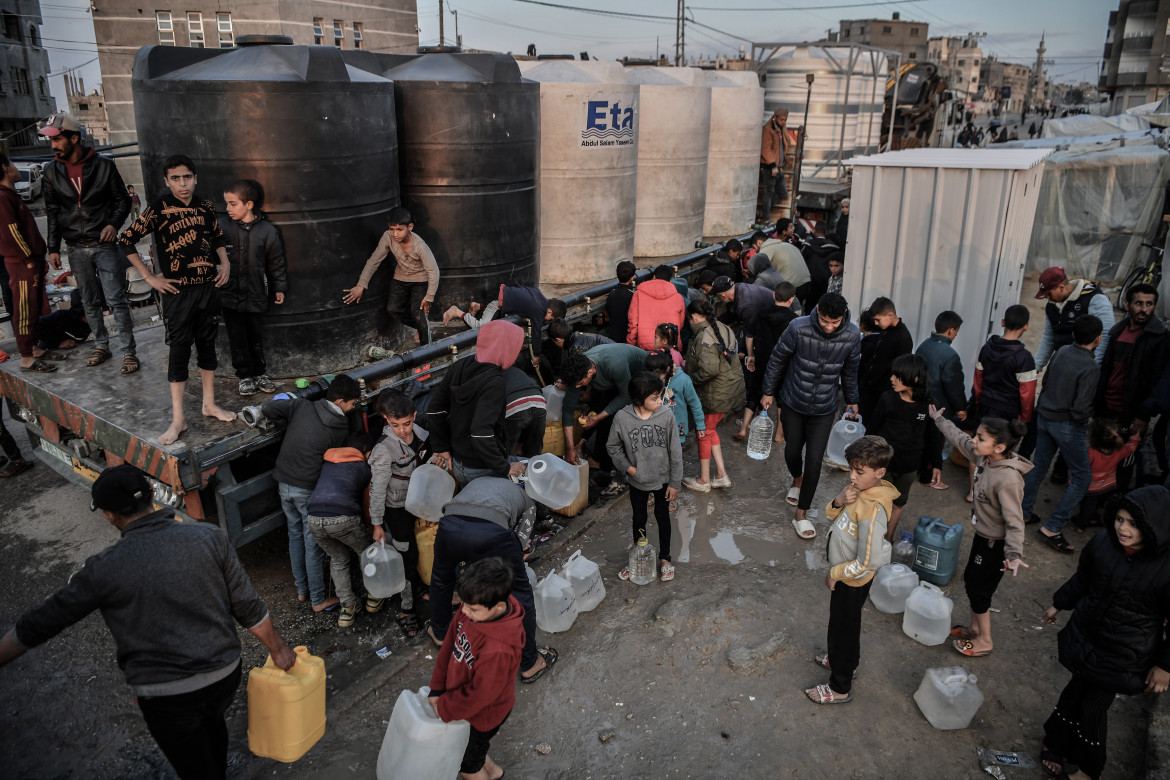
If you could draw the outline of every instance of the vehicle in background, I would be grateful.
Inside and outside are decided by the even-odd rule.
[[[32,201],[40,197],[43,191],[43,175],[41,165],[36,163],[19,163],[15,164],[21,175],[20,181],[15,184],[15,189],[24,201]]]

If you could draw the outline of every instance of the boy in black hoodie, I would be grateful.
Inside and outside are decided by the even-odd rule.
[[[277,387],[268,377],[263,347],[262,328],[263,314],[268,311],[270,300],[277,305],[283,304],[287,286],[286,264],[280,231],[260,210],[264,197],[262,186],[254,180],[242,179],[231,183],[224,194],[227,216],[218,219],[228,246],[231,268],[229,280],[220,293],[221,310],[228,336],[233,366],[239,379],[239,392],[243,397],[259,392],[274,393]]]

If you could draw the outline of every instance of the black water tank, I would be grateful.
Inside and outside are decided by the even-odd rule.
[[[240,48],[222,50],[150,45],[138,51],[133,72],[135,112],[146,194],[151,200],[164,194],[162,165],[167,156],[182,152],[198,165],[198,195],[213,201],[222,216],[224,187],[237,178],[259,180],[266,192],[265,213],[282,231],[288,265],[289,291],[283,306],[272,306],[265,318],[264,338],[269,374],[281,377],[296,377],[344,370],[362,362],[362,351],[369,343],[381,341],[378,330],[391,328],[384,310],[392,260],[383,265],[360,304],[344,306],[342,289],[351,287],[386,227],[385,214],[400,201],[393,84],[377,75],[349,65],[335,47],[293,45],[287,36],[240,36]],[[231,374],[225,337],[220,339],[220,373]]]
[[[346,53],[354,65],[379,72],[394,83],[403,203],[412,213],[416,232],[432,247],[442,274],[437,299],[440,311],[450,304],[495,297],[499,284],[534,285],[538,282],[539,221],[537,191],[539,148],[539,84],[524,81],[513,58],[500,54],[468,54],[446,51],[413,55]]]

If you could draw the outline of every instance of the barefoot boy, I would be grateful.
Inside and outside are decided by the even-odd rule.
[[[883,438],[868,434],[847,447],[845,453],[850,469],[850,482],[829,505],[825,514],[833,523],[828,540],[828,561],[831,568],[825,582],[831,591],[827,653],[815,656],[814,661],[831,672],[829,683],[805,689],[806,697],[820,705],[851,702],[851,685],[860,654],[861,615],[880,556],[893,501],[900,493],[883,478],[894,450]]]
[[[172,407],[172,424],[157,440],[163,445],[173,444],[187,428],[183,407],[192,343],[196,350],[202,385],[202,414],[229,423],[236,416],[217,405],[214,398],[214,380],[217,361],[215,346],[219,307],[217,289],[229,280],[229,266],[223,234],[218,224],[214,207],[210,201],[195,200],[196,174],[194,163],[184,155],[172,155],[164,165],[164,180],[169,193],[149,205],[118,239],[129,260],[150,286],[159,292],[169,348],[168,369]],[[155,274],[144,265],[137,252],[136,243],[153,232],[161,274]]]
[[[499,557],[491,557],[468,564],[457,589],[462,600],[459,613],[445,636],[430,683],[430,703],[438,717],[445,722],[469,720],[471,732],[460,770],[460,777],[466,780],[497,780],[505,773],[487,754],[490,742],[509,715],[515,703],[515,676],[519,670],[521,649],[526,637],[522,623],[524,609],[512,594],[513,569]]]

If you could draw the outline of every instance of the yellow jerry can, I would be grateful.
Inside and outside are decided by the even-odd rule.
[[[270,655],[264,666],[250,670],[247,687],[248,701],[248,747],[255,755],[288,763],[297,761],[324,735],[326,724],[325,668],[323,659],[310,654],[306,646],[297,646],[294,651],[297,657],[294,666],[287,672],[277,668]]]

